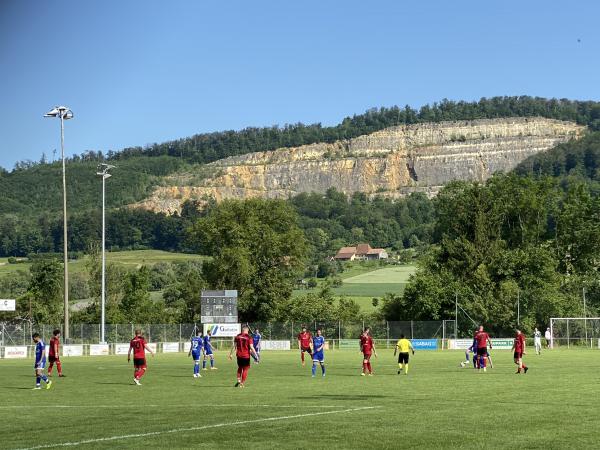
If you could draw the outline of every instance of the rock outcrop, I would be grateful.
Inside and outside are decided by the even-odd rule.
[[[416,191],[422,191],[434,196],[443,185],[453,180],[484,181],[497,171],[509,171],[528,156],[545,151],[564,141],[578,138],[585,128],[573,123],[541,118],[511,118],[503,119],[434,123],[394,127],[346,141],[340,141],[330,144],[315,144],[248,154],[224,159],[211,164],[213,176],[194,182],[194,174],[179,174],[167,178],[167,186],[158,187],[150,198],[136,205],[151,210],[172,213],[180,210],[183,202],[190,199],[196,200],[257,197],[284,198],[303,192],[323,192],[331,187],[346,193],[360,192],[397,198]]]

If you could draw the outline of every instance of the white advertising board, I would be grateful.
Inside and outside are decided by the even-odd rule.
[[[128,343],[116,343],[115,346],[115,355],[127,355],[129,351],[130,344]]]
[[[260,350],[291,350],[291,345],[289,340],[265,340],[260,342]]]
[[[109,345],[107,344],[91,344],[90,347],[90,356],[105,356],[109,355]]]
[[[157,351],[157,344],[155,343],[147,343],[147,347],[150,348],[153,353],[156,353]]]
[[[164,342],[162,345],[162,349],[163,353],[175,353],[179,352],[179,343],[177,342]]]
[[[15,311],[16,307],[16,300],[14,299],[0,299],[0,311]]]
[[[213,337],[234,337],[241,332],[241,325],[238,323],[222,323],[218,324],[204,324],[204,335],[210,330]]]
[[[185,352],[189,352],[191,347],[191,342],[185,342],[183,346],[183,351]]]
[[[83,356],[83,345],[63,345],[62,348],[62,356],[66,357],[75,356]]]
[[[27,346],[7,346],[5,347],[4,348],[4,357],[8,359],[25,358],[27,357]]]

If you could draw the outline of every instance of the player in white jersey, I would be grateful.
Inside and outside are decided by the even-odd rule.
[[[541,341],[541,337],[542,335],[540,331],[536,328],[535,327],[534,336],[534,343],[536,354],[540,355],[542,346]]]

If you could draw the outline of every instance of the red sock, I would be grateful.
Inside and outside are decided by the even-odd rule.
[[[305,361],[304,352],[301,352],[301,361],[303,362]]]
[[[366,373],[367,371],[367,363],[363,362],[363,373]]]
[[[242,375],[242,368],[238,367],[237,372],[237,377],[238,381],[241,381]]]
[[[51,375],[53,367],[53,362],[50,362],[48,369],[48,375]],[[58,362],[57,364],[57,369],[58,367]],[[60,372],[59,373],[60,375]]]
[[[247,366],[242,369],[242,383],[244,383],[246,381],[248,373],[249,367]]]
[[[139,374],[139,378],[137,379],[141,379],[144,375],[145,373],[145,369],[143,368],[141,370],[140,368]]]
[[[368,364],[366,364],[370,374],[371,372],[372,374],[372,369],[370,361],[368,362],[366,363]]]
[[[56,362],[57,371],[59,376],[62,375],[62,369],[61,362],[59,361]]]

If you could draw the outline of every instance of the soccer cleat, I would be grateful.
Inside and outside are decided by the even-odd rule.
[[[193,378],[198,378],[198,374],[193,374]]]
[[[135,384],[139,386],[140,385],[141,385],[140,381],[136,378],[133,379],[133,380]]]
[[[397,372],[398,376],[399,375],[401,374],[401,370],[400,368]]]
[[[362,374],[361,372],[361,376],[363,376],[363,377],[367,375],[363,372]]]
[[[373,373],[369,373],[368,376],[373,376]]]
[[[484,366],[483,371],[486,372],[487,368],[485,367]]]
[[[218,370],[218,368],[216,367],[211,367],[210,370]]]
[[[246,387],[245,386],[244,383],[240,383],[239,387],[242,388]]]
[[[40,385],[35,385],[37,386],[32,389],[34,390],[40,390],[42,389]]]
[[[49,390],[50,389],[52,385],[52,381],[48,380],[47,384],[46,385],[46,390]]]
[[[525,367],[524,369],[524,373],[527,373],[528,369],[528,367]]]
[[[204,371],[205,371],[209,370],[206,368],[201,369]]]
[[[63,374],[59,374],[59,377],[65,377],[67,376]]]

